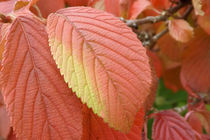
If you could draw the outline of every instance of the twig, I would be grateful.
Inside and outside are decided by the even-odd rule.
[[[166,27],[163,31],[155,35],[148,41],[143,42],[143,46],[148,46],[149,47],[154,46],[154,45],[157,41],[157,40],[167,33],[168,32],[168,28]]]
[[[191,3],[185,2],[179,2],[176,6],[172,7],[167,10],[162,12],[161,15],[155,16],[150,16],[140,19],[132,20],[128,20],[127,19],[126,24],[131,27],[137,27],[135,26],[147,23],[156,23],[161,21],[165,21],[172,15],[182,8]]]

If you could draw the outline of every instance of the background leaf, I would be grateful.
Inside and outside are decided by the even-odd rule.
[[[152,136],[154,140],[192,140],[196,140],[196,136],[193,130],[185,120],[177,113],[170,110],[166,110],[168,111],[163,111],[158,113],[155,115],[155,119],[153,125],[153,132]]]

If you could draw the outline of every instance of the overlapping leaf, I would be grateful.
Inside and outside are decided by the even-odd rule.
[[[170,6],[171,5],[170,0],[150,0],[153,6],[158,9],[168,9]]]
[[[70,6],[87,6],[91,0],[65,0],[68,4]]]
[[[55,63],[50,53],[50,49],[48,45],[48,39],[44,24],[34,16],[29,15],[25,16],[20,16],[16,18],[12,24],[8,35],[2,62],[1,77],[2,92],[5,99],[5,103],[11,119],[11,123],[19,139],[42,139],[46,140],[55,139],[57,140],[62,139],[79,139],[82,134],[82,118],[81,105],[79,101],[65,83],[57,68]]]
[[[115,15],[115,16],[127,18],[128,16],[129,11],[132,5],[135,0],[104,0],[105,8],[106,11]]]
[[[2,94],[0,92],[0,139],[6,139],[8,136],[10,132],[10,127],[9,118],[7,114],[3,100]]]
[[[210,36],[210,25],[209,27],[210,23],[210,0],[202,0],[202,9],[204,10],[205,14],[202,16],[198,16],[198,23]]]
[[[189,123],[193,128],[194,129],[198,132],[202,134],[203,128],[202,130],[202,125],[205,128],[206,132],[210,134],[210,111],[202,109],[197,109],[193,111],[192,111],[188,117],[188,119],[187,117]]]
[[[95,9],[84,7],[75,7],[73,8],[69,8],[57,11],[55,14],[51,14],[48,19],[47,23],[51,51],[56,62],[65,80],[81,99],[83,103],[87,103],[88,106],[92,108],[94,112],[103,118],[110,126],[122,131],[128,132],[132,125],[136,114],[144,104],[151,93],[154,82],[153,73],[150,67],[149,60],[145,50],[136,36],[127,26],[118,19],[107,13]]]
[[[65,8],[65,4],[64,0],[39,0],[37,3],[37,5],[39,8],[42,14],[42,16],[46,18],[49,14],[55,12],[60,9],[63,8]]]
[[[202,0],[192,0],[192,4],[193,4],[195,10],[195,14],[198,15],[204,16],[202,15],[204,15],[204,11],[202,9]],[[207,1],[209,0],[205,0]]]
[[[185,120],[177,113],[170,110],[166,111],[164,111],[160,112],[155,115],[155,119],[153,125],[153,132],[152,136],[154,140],[196,140],[196,136],[193,130]]]
[[[115,130],[114,129],[109,127],[106,123],[104,123],[103,119],[94,114],[91,109],[88,109],[85,105],[83,108],[84,119],[83,120],[83,140],[123,140],[141,140],[142,134],[141,135],[142,129],[144,116],[144,112],[142,108],[137,114],[135,118],[134,124],[131,129],[129,133],[125,134]]]
[[[130,9],[129,10],[129,17],[127,18],[133,19],[137,18],[138,15],[142,13],[140,12],[142,12],[150,6],[151,6],[151,4],[149,0],[135,0],[131,5]]]
[[[9,1],[4,1],[0,2],[0,13],[3,14],[7,14],[13,11],[15,4],[15,2],[18,0],[7,0]]]
[[[180,19],[172,19],[174,20],[170,20],[169,23],[168,28],[169,26],[169,32],[172,37],[176,40],[182,42],[188,42],[193,36],[193,29],[187,21]]]
[[[210,75],[209,71],[210,59],[210,53],[209,55],[210,50],[210,46],[209,42],[210,40],[210,36],[200,29],[197,29],[195,35],[195,37],[189,42],[188,47],[185,51],[183,57],[182,67],[181,72],[181,80],[183,84],[183,85],[188,92],[193,94],[194,92],[197,93],[210,94]]]

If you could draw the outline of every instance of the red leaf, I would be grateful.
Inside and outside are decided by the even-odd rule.
[[[127,18],[128,17],[128,13],[131,7],[131,6],[135,0],[104,0],[105,8],[106,11],[110,13],[111,13],[116,16],[121,17]]]
[[[188,92],[193,94],[194,92],[197,93],[210,94],[210,74],[209,70],[210,60],[210,56],[209,52],[210,50],[210,46],[209,42],[210,40],[210,36],[206,34],[203,30],[199,29],[197,29],[195,33],[195,37],[187,44],[188,46],[183,55],[183,59],[181,73],[181,80],[184,87]]]
[[[90,3],[88,2],[92,0],[65,0],[65,3],[66,1],[68,5],[71,6],[86,6]]]
[[[149,0],[135,0],[132,4],[129,11],[129,17],[127,18],[133,19],[138,18],[136,17],[140,14],[146,9],[150,6],[151,6],[151,4]]]
[[[193,111],[188,117],[187,120],[191,127],[199,133],[203,133],[201,132],[203,131],[201,122],[196,114],[197,113]]]
[[[198,16],[198,23],[210,36],[210,25],[209,27],[210,23],[210,0],[203,0],[202,3],[202,7],[203,5],[202,9],[203,9],[205,13],[204,16]]]
[[[10,127],[9,118],[6,111],[5,106],[3,102],[3,98],[0,92],[0,139],[6,139],[8,136],[10,132]]]
[[[56,13],[49,16],[47,25],[51,50],[54,58],[61,72],[64,76],[65,80],[81,99],[83,103],[87,103],[88,106],[92,108],[94,112],[103,118],[110,126],[122,131],[128,132],[132,125],[136,114],[144,105],[149,95],[153,93],[153,85],[156,85],[156,79],[154,79],[154,74],[150,67],[149,59],[146,53],[146,49],[142,47],[141,43],[131,29],[118,19],[105,12],[86,7],[73,7],[57,11]]]
[[[13,130],[11,130],[9,136],[8,135],[7,140],[17,140],[16,136],[15,135]]]
[[[15,19],[11,26],[5,46],[5,51],[3,57],[3,66],[1,70],[1,75],[2,93],[5,99],[5,103],[11,119],[11,123],[18,138],[21,139],[46,139],[44,140],[53,139],[79,139],[82,134],[82,118],[81,105],[79,101],[65,83],[57,68],[55,63],[50,53],[50,49],[48,45],[48,39],[44,24],[34,16],[26,15],[28,16],[20,16]]]
[[[115,130],[111,128],[105,123],[104,124],[103,119],[94,114],[92,111],[85,106],[83,108],[84,119],[83,122],[83,140],[123,140],[141,140],[142,135],[141,135],[143,123],[144,116],[144,112],[142,108],[137,114],[135,118],[134,124],[131,129],[129,133],[125,134]]]
[[[177,113],[170,110],[166,110],[168,111],[163,111],[158,113],[155,115],[155,119],[153,124],[153,128],[152,137],[154,140],[196,140],[196,136],[193,130],[185,120],[178,114]]]
[[[64,0],[39,0],[37,3],[37,5],[39,8],[42,14],[42,16],[46,18],[50,13],[53,13],[62,8],[65,8],[65,4]]]
[[[182,19],[172,19],[174,20],[169,20],[169,26],[168,24],[169,29],[169,32],[172,37],[176,40],[182,42],[188,42],[193,36],[193,29],[189,24],[188,22]]]
[[[147,53],[148,55],[151,59],[151,61],[153,65],[156,72],[157,77],[160,78],[162,75],[162,65],[160,60],[156,53],[153,52],[149,50],[147,50]]]
[[[200,120],[202,125],[203,125],[205,129],[207,132],[208,133],[210,134],[210,111],[206,110],[196,110],[197,116]]]
[[[157,43],[160,49],[160,51],[159,55],[163,56],[164,57],[168,57],[165,59],[175,61],[177,62],[180,62],[182,57],[182,54],[186,45],[182,44],[182,43],[175,40],[168,34],[170,33],[167,33],[167,34],[163,36],[163,37],[159,39]]]
[[[153,6],[158,9],[168,9],[170,6],[171,5],[170,0],[150,0]]]
[[[3,14],[7,14],[13,11],[15,4],[17,0],[7,0],[9,1],[4,1],[0,2],[0,13]]]

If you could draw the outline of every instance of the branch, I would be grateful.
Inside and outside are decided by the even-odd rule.
[[[152,37],[152,38],[147,44],[147,41],[145,45],[144,44],[143,42],[144,47],[145,46],[149,46],[151,49],[153,47],[158,40],[159,39],[167,33],[168,33],[169,30],[167,26],[163,31],[159,33]],[[189,7],[188,8],[183,15],[184,16],[178,17],[181,19],[185,19],[186,20],[192,11],[193,10],[193,6],[192,5]]]
[[[131,27],[136,27],[138,25],[149,23],[156,23],[162,21],[166,21],[170,16],[174,14],[182,8],[185,7],[185,6],[190,4],[190,2],[188,1],[184,2],[179,2],[176,6],[172,7],[167,10],[162,12],[161,15],[155,16],[150,16],[140,19],[132,20],[128,20],[127,19],[126,24]]]

